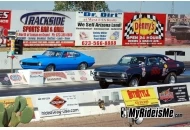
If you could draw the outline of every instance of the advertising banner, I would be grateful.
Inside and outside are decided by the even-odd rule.
[[[160,104],[168,104],[175,103],[184,102],[188,102],[189,100],[188,92],[187,90],[187,86],[185,85],[180,85],[176,86],[169,86],[161,87],[157,87],[158,94],[159,96]]]
[[[10,29],[11,23],[11,10],[0,10],[0,47],[6,46],[7,41],[6,36],[7,38],[8,30]]]
[[[166,45],[179,45],[177,44],[184,45],[188,45],[190,42],[190,15],[182,14],[167,14],[167,24],[166,37],[165,41]]]
[[[25,78],[23,74],[17,73],[11,73],[7,74],[9,78],[12,85],[16,85],[27,84],[26,78]]]
[[[76,29],[75,34],[76,32],[75,39],[76,41],[75,46],[107,46],[122,45],[122,37],[123,17],[123,13],[105,12],[77,12],[76,15]]]
[[[75,35],[75,29],[76,13],[74,12],[57,12],[39,11],[13,10],[12,13],[12,19],[15,22],[11,22],[11,28],[19,31],[18,36],[20,39],[24,40],[24,46],[59,46],[66,41],[72,42],[71,41],[75,42],[74,41]]]
[[[133,13],[124,13],[123,34],[123,46],[137,46],[139,43],[141,47],[142,46],[145,45],[160,46],[164,45],[165,39],[165,28],[166,18],[166,14],[147,14],[143,13],[142,15]]]
[[[131,89],[121,90],[121,93],[126,107],[136,107],[147,106],[158,105],[159,103],[159,101],[157,95],[154,90],[154,87],[147,87],[145,88]]]
[[[36,98],[36,101],[38,108],[40,116],[40,117],[44,117],[59,116],[73,114],[79,114],[80,112],[79,106],[76,96],[77,95],[69,94],[64,93],[66,94],[50,95],[51,94],[47,95],[40,96]]]

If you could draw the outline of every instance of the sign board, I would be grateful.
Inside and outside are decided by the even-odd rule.
[[[46,11],[35,11],[13,10],[12,13],[12,18],[15,22],[11,22],[11,28],[19,31],[18,35],[19,39],[25,40],[24,41],[24,46],[60,46],[60,43],[66,41],[74,41],[75,35],[75,23],[76,17],[75,12],[63,12],[59,11],[54,12]]]
[[[159,46],[160,46],[164,45],[165,39],[165,30],[166,14],[147,14],[143,13],[142,15],[135,13],[124,13],[123,33],[123,46],[137,46],[139,42],[140,46],[146,45]],[[139,39],[139,33],[140,35],[140,42]],[[140,28],[140,32],[139,30]]]
[[[136,107],[147,106],[158,105],[159,103],[157,95],[154,90],[154,87],[146,87],[146,88],[130,89],[121,90],[121,93],[126,107]]]
[[[160,104],[169,104],[174,103],[185,102],[189,102],[189,98],[188,94],[187,87],[186,85],[178,85],[176,86],[169,86],[161,87],[157,87],[158,94],[160,102]]]
[[[11,17],[12,13],[11,10],[0,10],[0,47],[5,46],[6,46],[7,40],[6,38],[8,34],[8,30],[10,29],[11,23]]]
[[[77,12],[76,15],[76,29],[75,34],[76,32],[75,39],[77,41],[74,46],[109,46],[122,45],[122,37],[123,17],[123,13],[105,12]]]
[[[71,114],[79,114],[80,112],[79,105],[77,100],[76,95],[72,94],[68,94],[64,93],[66,94],[60,94],[54,95],[48,94],[50,95],[45,95],[36,97],[36,104],[37,104],[40,116],[40,117],[44,117],[59,116]]]

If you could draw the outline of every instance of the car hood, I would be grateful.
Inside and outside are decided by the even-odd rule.
[[[45,59],[43,58],[48,58],[48,56],[40,55],[33,55],[32,58],[28,58],[20,60],[23,62],[32,62],[30,63],[40,62],[42,58]]]
[[[104,66],[96,68],[95,71],[100,71],[113,72],[126,72],[130,67],[129,66],[119,65],[113,65],[109,66]]]

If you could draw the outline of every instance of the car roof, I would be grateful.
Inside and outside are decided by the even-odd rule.
[[[62,52],[66,51],[70,51],[79,52],[71,49],[59,48],[51,48],[46,50],[51,51],[62,51]]]
[[[154,56],[165,56],[161,54],[147,53],[134,53],[132,54],[128,54],[124,56],[143,56],[147,57]]]

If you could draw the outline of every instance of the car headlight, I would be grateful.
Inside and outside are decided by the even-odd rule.
[[[171,32],[175,32],[175,29],[171,28],[170,30]]]
[[[99,76],[99,72],[94,72],[94,75]]]
[[[22,65],[24,63],[21,61],[19,61],[20,65]]]
[[[39,61],[38,65],[41,66],[42,65]]]
[[[125,78],[127,76],[126,73],[122,73],[121,76],[123,78]]]

